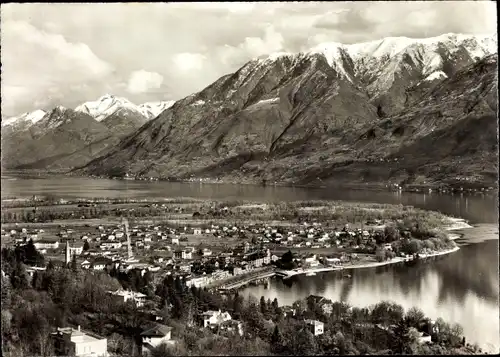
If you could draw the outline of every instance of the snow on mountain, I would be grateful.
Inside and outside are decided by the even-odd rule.
[[[23,126],[25,129],[36,123],[40,121],[47,113],[42,110],[36,110],[32,112],[28,112],[16,117],[12,117],[2,121],[1,125],[2,127],[9,126]]]
[[[72,121],[73,117],[66,114],[71,114],[72,110],[66,108],[62,106],[56,106],[53,110],[49,112],[44,121],[40,123],[47,129],[54,129],[64,124]]]
[[[361,77],[361,83],[367,84],[364,80],[375,81],[369,89],[382,92],[392,85],[396,73],[416,71],[425,77],[437,71],[447,72],[443,69],[452,61],[460,61],[465,51],[473,61],[497,52],[497,40],[496,35],[469,35],[449,33],[434,37],[421,39],[404,37],[390,37],[378,40],[353,44],[344,44],[337,42],[323,43],[302,52],[293,54],[285,52],[278,52],[258,57],[256,60],[251,61],[238,72],[244,82],[248,74],[260,67],[269,65],[270,63],[287,59],[292,67],[303,59],[320,55],[324,57],[331,68],[335,70],[338,75],[355,84]]]
[[[374,62],[378,63],[386,61],[390,61],[406,53],[410,55],[417,52],[416,57],[420,56],[425,52],[427,58],[419,58],[429,62],[427,72],[430,73],[438,69],[441,61],[439,53],[441,49],[445,49],[454,54],[462,48],[464,48],[473,60],[477,57],[481,58],[497,52],[497,39],[496,35],[473,35],[453,34],[449,33],[435,37],[422,39],[403,37],[390,37],[379,40],[354,44],[343,44],[336,42],[324,43],[316,46],[309,50],[309,53],[319,53],[324,55],[327,59],[329,64],[348,77],[343,66],[343,61],[346,54],[355,62]],[[358,68],[363,66],[358,63]]]
[[[86,102],[77,107],[75,110],[87,113],[93,117],[98,121],[101,121],[108,117],[119,110],[126,109],[140,114],[144,116],[148,119],[152,119],[173,105],[176,101],[154,102],[149,102],[137,106],[125,98],[107,94],[94,101]]]
[[[142,104],[138,106],[139,111],[149,119],[151,119],[157,117],[160,113],[169,108],[176,102],[174,101],[162,101],[158,102],[149,102]]]
[[[126,99],[121,97],[117,97],[112,95],[107,94],[94,101],[86,102],[75,108],[76,111],[80,111],[88,114],[95,118],[97,121],[101,121],[118,110],[124,108],[139,112],[141,112],[138,107]]]
[[[432,80],[447,78],[447,76],[444,72],[440,71],[438,71],[431,73],[431,74],[423,80],[428,81],[434,81]]]
[[[464,46],[467,51],[472,55],[476,55],[483,56],[495,53],[497,52],[497,40],[496,35],[467,35],[450,33],[434,37],[421,39],[404,37],[390,37],[379,40],[348,45],[342,45],[353,59],[357,59],[361,57],[372,57],[376,58],[389,57],[393,57],[409,49],[421,45],[428,50],[436,50],[439,45],[445,46],[448,50],[455,52],[460,46]],[[338,47],[338,44],[333,45]]]
[[[353,82],[352,74],[349,74],[345,67],[346,64],[350,59],[345,47],[337,43],[333,45],[331,43],[330,45],[326,44],[317,46],[309,51],[310,54],[321,53],[325,58],[330,67],[334,68],[339,73],[345,78],[352,82]]]

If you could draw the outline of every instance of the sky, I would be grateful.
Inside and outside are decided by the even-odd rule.
[[[95,100],[105,94],[125,97],[136,104],[153,101],[176,100],[201,90],[225,74],[234,72],[248,61],[259,56],[278,51],[295,52],[303,51],[323,42],[358,43],[393,36],[430,37],[452,32],[485,34],[496,33],[496,2],[482,1],[366,2],[352,2],[174,3],[104,3],[82,4],[7,4],[1,6],[2,117],[7,117],[38,109],[48,110],[58,105],[73,108],[84,102]]]

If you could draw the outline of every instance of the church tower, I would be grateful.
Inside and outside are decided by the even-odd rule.
[[[68,240],[66,243],[65,260],[66,265],[68,265],[71,261],[70,248]]]

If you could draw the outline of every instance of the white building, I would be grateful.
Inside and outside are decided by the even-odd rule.
[[[186,285],[189,287],[194,286],[197,288],[203,287],[209,284],[209,277],[206,275],[204,275],[199,277],[188,279],[190,280],[186,280]]]
[[[31,267],[26,267],[26,273],[31,277],[33,277],[35,273],[35,272],[39,272],[44,271],[47,269],[44,267],[38,267],[35,266]]]
[[[171,334],[172,328],[168,326],[160,324],[156,324],[156,325],[149,329],[141,333],[143,353],[146,353],[163,343],[171,343]]]
[[[226,321],[230,321],[231,317],[229,313],[227,312],[221,312],[221,310],[217,311],[208,311],[202,314],[203,322],[203,327],[207,327],[211,325],[217,325],[221,324]]]
[[[341,260],[338,258],[327,257],[326,259],[325,257],[325,263],[329,265],[339,265],[341,264]]]
[[[320,335],[324,333],[324,323],[320,321],[316,320],[309,320],[309,319],[305,321],[306,323],[310,328],[314,336],[316,336]]]
[[[304,259],[304,262],[307,263],[312,263],[316,261],[316,256],[315,254],[311,256]]]
[[[107,348],[107,339],[98,336],[89,332],[82,332],[79,325],[78,328],[74,329],[70,327],[66,328],[57,328],[56,332],[50,335],[54,339],[56,350],[59,354],[66,355],[73,355],[77,357],[85,357],[89,356],[104,357],[108,357]]]
[[[69,249],[69,253],[71,257],[74,255],[81,255],[83,251],[83,246],[70,246]]]
[[[122,243],[120,242],[101,242],[100,247],[102,249],[118,249],[122,247]]]
[[[91,265],[91,264],[88,260],[84,260],[81,264],[81,268],[85,269],[89,269]]]
[[[143,306],[145,301],[146,295],[143,294],[138,292],[121,290],[116,290],[118,291],[108,291],[108,293],[112,295],[116,300],[117,301],[121,303],[124,303],[130,300],[134,301],[138,307],[139,307]]]
[[[58,249],[59,247],[59,241],[38,241],[33,243],[36,249]]]

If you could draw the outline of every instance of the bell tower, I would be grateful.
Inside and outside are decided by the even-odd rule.
[[[71,261],[70,248],[68,240],[66,243],[65,257],[65,261],[66,265],[70,263]]]

